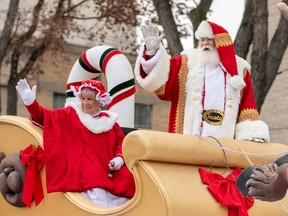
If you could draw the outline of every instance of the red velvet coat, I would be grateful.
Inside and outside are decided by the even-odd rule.
[[[116,156],[122,155],[122,142],[124,138],[123,132],[116,122],[110,130],[96,134],[87,129],[81,122],[76,112],[72,107],[68,107],[59,109],[49,110],[42,107],[36,101],[31,105],[26,107],[31,115],[32,119],[43,126],[43,134],[45,157],[46,180],[47,192],[54,192],[59,191],[64,192],[68,191],[81,192],[93,188],[102,188],[117,196],[125,197],[129,198],[133,197],[135,190],[134,180],[132,175],[124,164],[119,171],[115,171],[112,178],[108,178],[108,162]],[[110,118],[109,113],[103,112],[95,118]]]
[[[146,90],[150,92],[154,92],[160,99],[169,101],[171,104],[168,132],[177,133],[188,135],[202,135],[202,130],[204,103],[204,98],[209,96],[205,92],[205,67],[198,58],[197,49],[184,51],[179,57],[170,57],[161,44],[155,55],[151,57],[145,55],[145,47],[142,47],[135,64],[135,77],[139,85]],[[252,87],[251,78],[249,72],[250,66],[248,62],[239,57],[235,56],[237,65],[238,75],[232,76],[221,64],[217,65],[222,68],[225,77],[224,116],[220,130],[217,131],[217,137],[226,137],[239,140],[250,140],[254,138],[262,139],[268,143],[270,140],[268,126],[265,122],[261,121],[257,110]],[[205,127],[206,133],[210,128],[213,132],[213,125],[207,129]]]

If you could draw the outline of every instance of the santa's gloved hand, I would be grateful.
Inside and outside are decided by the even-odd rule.
[[[124,162],[122,158],[123,157],[118,156],[114,158],[109,162],[108,167],[109,165],[109,170],[113,170],[114,171],[118,170],[123,166]]]
[[[162,39],[164,36],[161,34],[159,34],[159,30],[157,26],[158,25],[152,24],[149,25],[141,27],[142,35],[143,33],[144,40],[146,47],[146,54],[149,55],[155,55],[155,54],[159,47]]]
[[[32,104],[35,101],[36,97],[36,85],[33,86],[32,89],[30,88],[29,84],[28,84],[26,79],[20,79],[17,84],[16,87],[17,92],[18,92],[21,97],[21,98],[26,106],[28,106]]]

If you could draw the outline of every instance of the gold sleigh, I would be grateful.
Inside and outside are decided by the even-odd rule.
[[[36,207],[32,204],[32,208],[24,207],[16,207],[10,204],[0,195],[0,216],[71,216],[125,215],[130,216],[177,216],[196,215],[203,216],[218,215],[228,216],[228,208],[217,202],[207,189],[207,185],[202,182],[198,171],[200,167],[226,176],[236,167],[245,168],[252,164],[263,164],[273,161],[279,157],[281,153],[288,151],[288,147],[282,144],[270,143],[254,143],[246,141],[238,141],[227,139],[218,139],[180,135],[154,131],[136,130],[126,135],[123,145],[123,152],[126,163],[134,176],[136,184],[136,194],[128,203],[116,208],[104,208],[91,203],[78,193],[65,193],[59,192],[47,194],[45,184],[45,172],[42,168],[41,176],[44,192],[44,200]],[[26,118],[14,116],[0,116],[0,152],[4,152],[6,156],[16,153],[30,145],[42,145],[42,129],[34,125]],[[256,200],[253,206],[249,209],[248,214],[252,216],[288,215],[288,200],[286,196],[282,201],[270,203]],[[227,170],[223,162],[227,161],[229,169]],[[249,152],[245,156],[244,152]]]

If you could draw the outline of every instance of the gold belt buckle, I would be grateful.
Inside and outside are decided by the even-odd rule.
[[[224,118],[224,113],[222,111],[214,109],[209,109],[211,110],[205,110],[202,115],[204,121],[208,123],[208,124],[215,125],[220,125],[222,122]]]

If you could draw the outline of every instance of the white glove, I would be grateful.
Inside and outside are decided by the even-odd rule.
[[[113,170],[114,171],[118,170],[123,166],[124,162],[122,158],[123,157],[118,156],[114,158],[109,162],[108,167],[109,165],[109,170]]]
[[[159,30],[157,26],[158,25],[152,24],[149,25],[141,27],[142,35],[143,33],[144,40],[146,47],[146,54],[149,55],[155,55],[155,54],[159,47],[162,39],[164,36],[161,34],[159,34]]]
[[[28,84],[26,79],[20,79],[17,84],[16,87],[16,89],[21,97],[21,98],[26,106],[28,106],[32,104],[35,101],[36,97],[36,85],[33,86],[32,89],[30,88],[29,84]]]

